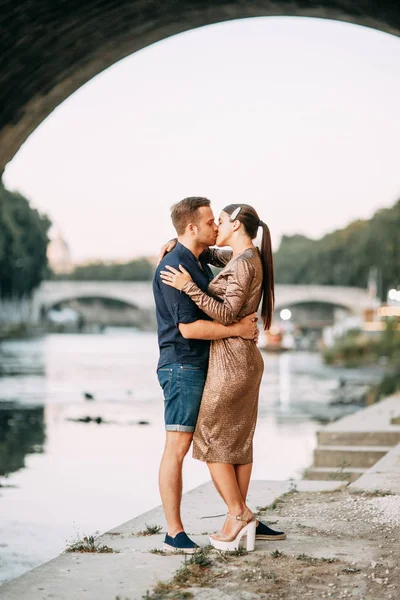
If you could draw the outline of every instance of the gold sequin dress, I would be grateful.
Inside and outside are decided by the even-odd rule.
[[[256,344],[251,340],[245,340],[239,337],[232,337],[211,342],[207,377],[193,440],[193,457],[202,461],[235,464],[247,464],[253,462],[253,439],[257,418],[259,389],[264,367],[262,356]],[[210,283],[207,295],[193,282],[186,283],[183,289],[203,312],[222,324],[228,325],[256,311],[259,305],[262,293],[262,264],[258,249],[249,248],[230,260],[231,253],[225,251],[209,250],[208,262],[224,267]]]

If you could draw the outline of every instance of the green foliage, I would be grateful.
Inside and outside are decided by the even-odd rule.
[[[278,250],[275,256],[276,283],[336,285],[366,287],[370,270],[374,265],[378,268],[381,297],[386,298],[387,291],[392,287],[396,287],[400,281],[400,199],[393,207],[377,211],[371,219],[354,221],[345,228],[328,234],[318,240],[313,240],[301,235],[283,236]]]
[[[349,332],[336,342],[334,346],[325,350],[324,355],[325,362],[329,364],[342,364],[349,367],[368,364],[376,364],[382,357],[390,365],[400,365],[400,331],[397,318],[386,319],[386,328],[379,336],[373,337],[353,331]],[[388,387],[388,394],[392,393],[396,390],[390,391],[395,384],[396,378],[389,377],[384,379],[381,385]]]
[[[155,535],[161,532],[162,530],[162,526],[158,525],[150,525],[146,524],[146,526],[145,530],[140,531],[135,535],[140,536],[148,536]]]
[[[30,207],[28,200],[19,193],[8,191],[0,181],[0,298],[21,298],[25,296],[29,296],[45,277],[47,269],[47,258],[46,254],[48,241],[47,233],[51,224],[47,216],[41,214],[36,210]]]
[[[105,262],[98,261],[85,265],[75,267],[72,273],[64,274],[52,275],[52,278],[57,279],[103,281],[148,281],[152,279],[154,271],[154,267],[148,259],[144,258],[140,258],[125,263]]]
[[[376,391],[376,400],[388,397],[394,394],[400,390],[400,370],[399,366],[395,372],[386,374],[377,386]],[[400,423],[391,423],[394,424],[400,424]]]
[[[101,544],[97,541],[97,536],[99,532],[95,532],[95,535],[90,535],[84,536],[82,540],[79,538],[68,544],[65,552],[71,553],[75,552],[84,553],[114,553],[115,551],[107,545]]]

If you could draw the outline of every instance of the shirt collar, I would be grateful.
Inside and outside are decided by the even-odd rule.
[[[177,242],[177,247],[180,254],[180,255],[184,255],[187,256],[193,260],[194,260],[197,264],[198,260],[192,252],[185,246],[179,242]]]

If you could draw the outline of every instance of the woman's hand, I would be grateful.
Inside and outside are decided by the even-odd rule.
[[[187,282],[192,282],[193,280],[189,273],[179,264],[179,271],[171,266],[166,265],[165,268],[169,271],[161,271],[160,274],[162,280],[165,284],[175,288],[181,290]]]
[[[165,255],[165,254],[169,252],[175,247],[177,242],[177,238],[173,238],[161,247],[160,253],[158,257],[157,267],[161,261]]]

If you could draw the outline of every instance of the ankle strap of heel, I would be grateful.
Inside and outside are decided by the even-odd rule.
[[[250,511],[247,509],[244,510],[242,514],[236,515],[231,515],[228,511],[227,516],[227,517],[233,520],[238,521],[242,521],[247,523],[251,522],[254,518],[254,514],[249,518]]]

